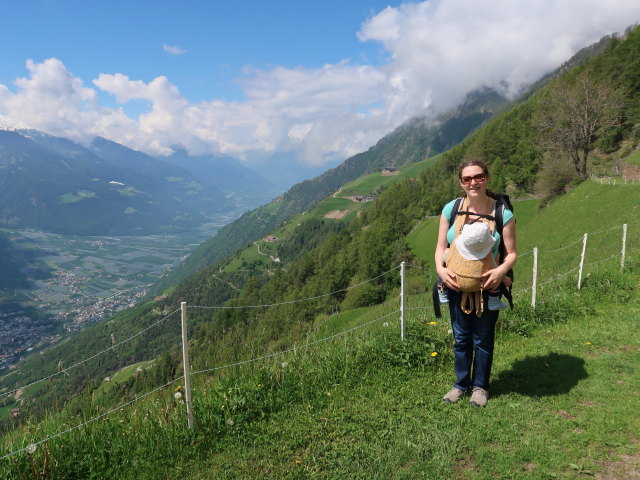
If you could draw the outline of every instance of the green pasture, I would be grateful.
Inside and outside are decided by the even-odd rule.
[[[99,387],[92,392],[92,398],[98,398],[117,386],[117,384],[122,384],[136,374],[138,367],[144,370],[153,366],[155,362],[153,361],[146,361],[127,366],[123,368],[110,377],[110,380],[103,380]]]
[[[247,266],[257,263],[258,261],[262,261],[262,263],[266,263],[270,262],[270,259],[259,254],[256,245],[252,244],[245,248],[236,252],[236,253],[226,265],[223,270],[226,272],[230,272],[243,270],[247,268]],[[260,241],[261,245],[261,250],[264,242]]]
[[[627,163],[628,163],[635,165],[640,165],[640,150],[634,150],[626,159]]]
[[[439,156],[435,156],[412,164],[402,166],[398,168],[399,172],[397,175],[389,176],[383,176],[380,171],[361,177],[344,185],[338,196],[344,196],[365,195],[370,194],[382,188],[398,182],[410,177],[417,177],[427,166],[436,162]]]
[[[350,210],[350,211],[363,208],[364,203],[352,202],[351,200],[337,197],[338,198],[329,197],[307,213],[307,218],[312,217],[320,219],[324,218],[324,215],[334,210]]]
[[[96,196],[95,192],[84,190],[80,190],[75,193],[70,192],[65,194],[60,195],[58,198],[62,203],[75,203],[82,200],[87,198],[91,198]]]
[[[584,264],[603,261],[613,256],[620,258],[622,243],[622,224],[628,223],[627,241],[629,245],[639,245],[640,238],[640,185],[602,185],[593,181],[586,181],[567,194],[557,198],[541,209],[539,199],[513,202],[517,224],[517,242],[519,258],[514,270],[518,288],[526,288],[532,285],[533,248],[538,247],[538,284],[543,283],[578,267],[582,251],[584,233],[588,234]],[[426,265],[433,265],[439,218],[427,218],[406,238],[414,254]]]

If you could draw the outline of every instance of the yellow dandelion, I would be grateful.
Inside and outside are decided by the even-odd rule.
[[[301,460],[297,459],[296,461],[295,459],[295,464],[297,465],[301,465],[302,461],[301,463]]]
[[[429,322],[429,325],[437,325],[437,322],[436,321],[433,321]]]
[[[431,353],[432,358],[433,357],[436,357],[438,354],[438,352],[435,352],[435,351]]]

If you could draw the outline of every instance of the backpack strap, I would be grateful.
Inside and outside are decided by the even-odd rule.
[[[451,226],[451,224],[456,217],[460,209],[461,204],[463,200],[463,197],[458,197],[454,202],[452,209],[451,216],[449,219],[449,223]]]
[[[507,208],[513,211],[513,208],[509,196],[505,194],[495,194],[496,204],[495,214],[496,220],[496,231],[500,234],[501,238],[499,249],[500,260],[503,261],[506,254],[506,250],[503,239],[504,215],[504,210]],[[511,309],[514,308],[513,303],[512,286],[508,287],[501,283],[500,288],[501,293],[509,303]],[[513,269],[510,269],[506,274],[513,282],[514,278]]]
[[[432,297],[434,310],[434,314],[436,318],[442,318],[441,310],[441,306],[439,297],[439,293],[442,288],[442,280],[438,277],[432,289]],[[458,197],[454,202],[452,209],[451,215],[448,219],[450,228],[452,223],[456,220],[461,205],[463,201],[463,197]]]
[[[432,297],[434,310],[434,314],[436,318],[442,318],[440,300],[439,293],[442,283],[439,277],[432,289]]]

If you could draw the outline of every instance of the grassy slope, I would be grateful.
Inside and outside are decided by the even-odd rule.
[[[408,177],[416,177],[429,165],[433,164],[439,158],[437,156],[415,163],[399,167],[400,174],[393,176],[383,176],[378,173],[367,175],[346,184],[340,192],[321,201],[308,211],[297,215],[274,230],[272,234],[280,240],[286,239],[297,225],[310,218],[323,219],[325,214],[333,210],[347,210],[351,212],[341,219],[332,221],[351,221],[359,211],[367,207],[369,203],[358,203],[342,197],[346,196],[370,194],[383,187],[387,187]],[[271,262],[266,256],[259,256],[256,245],[252,244],[243,249],[239,250],[223,268],[225,272],[229,272],[242,269],[242,263],[249,264],[262,260],[264,266]],[[265,254],[274,255],[278,246],[259,240],[261,251]]]
[[[531,200],[513,203],[517,224],[519,260],[514,270],[519,287],[530,287],[533,258],[532,251],[534,247],[539,247],[539,282],[544,282],[554,275],[578,266],[582,249],[582,234],[589,232],[594,232],[588,237],[585,264],[619,254],[621,247],[622,223],[636,223],[640,216],[640,189],[638,185],[602,185],[588,180],[569,194],[559,197],[537,213],[539,201]],[[437,236],[438,218],[428,218],[409,235],[408,241],[416,256],[427,265],[432,265],[434,248]],[[640,232],[630,227],[627,242],[637,245],[640,241]]]
[[[266,362],[227,372],[211,385],[203,375],[195,377],[195,409],[202,429],[186,432],[180,406],[170,404],[171,391],[128,408],[50,442],[48,448],[55,461],[57,478],[128,478],[134,470],[143,478],[175,478],[184,473],[186,461],[195,478],[412,478],[576,478],[582,473],[613,468],[618,455],[631,454],[636,446],[638,423],[635,413],[640,405],[637,370],[639,335],[635,322],[639,312],[638,271],[624,280],[632,287],[633,296],[620,301],[601,281],[602,292],[586,287],[580,294],[572,292],[573,280],[566,285],[568,302],[578,299],[566,322],[553,324],[560,308],[541,304],[537,319],[527,307],[526,295],[518,299],[519,320],[543,325],[522,330],[507,328],[514,323],[513,314],[506,314],[501,322],[507,329],[498,340],[493,398],[487,410],[468,409],[467,405],[444,406],[440,399],[452,380],[446,321],[427,326],[425,320],[432,321],[429,310],[412,310],[409,316],[408,343],[398,345],[397,314],[390,316],[386,330],[380,323],[341,339]],[[521,222],[520,241],[541,244],[560,216],[568,238],[579,238],[581,230],[593,231],[621,223],[617,212],[606,216],[589,211],[595,219],[587,219],[575,209],[597,206],[606,197],[631,219],[637,218],[637,190],[587,183],[541,212],[535,222]],[[389,305],[343,313],[320,322],[319,336],[363,323],[395,308],[393,299]],[[62,421],[53,419],[42,427],[30,427],[27,439],[6,442],[3,452],[79,423],[79,417]],[[630,226],[629,258],[638,255],[640,227]],[[429,341],[412,342],[413,335],[424,327],[433,329]],[[566,291],[555,283],[541,295],[544,301]],[[610,268],[609,277],[616,280],[616,259],[586,269]],[[0,475],[16,475],[13,465],[0,462]],[[423,296],[409,296],[409,306],[425,301]],[[594,252],[593,261],[608,257],[608,250]],[[294,366],[290,371],[278,368],[282,359]],[[513,335],[512,331],[530,332],[530,338]],[[24,453],[19,455],[22,467],[26,468]]]
[[[640,354],[637,347],[640,337],[635,320],[640,313],[636,296],[632,306],[605,305],[589,320],[580,319],[540,329],[531,339],[509,334],[498,337],[492,399],[487,410],[470,408],[466,401],[454,406],[444,404],[440,399],[452,381],[451,368],[444,367],[421,371],[385,369],[366,379],[354,389],[337,388],[326,393],[332,395],[320,405],[309,403],[290,409],[255,427],[246,435],[223,443],[205,462],[191,465],[198,473],[194,478],[354,478],[380,479],[447,478],[487,479],[581,478],[585,475],[617,470],[618,479],[637,469],[640,461],[637,451],[639,420],[636,413],[640,405],[640,378],[636,367]]]

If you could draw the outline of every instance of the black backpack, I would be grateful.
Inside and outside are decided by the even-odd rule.
[[[502,232],[503,232],[503,217],[505,208],[514,211],[509,195],[500,193],[488,192],[488,196],[492,198],[496,201],[494,215],[483,215],[466,211],[460,211],[460,206],[464,197],[457,198],[454,203],[449,223],[450,227],[454,222],[457,215],[464,214],[472,214],[475,216],[491,220],[495,220],[496,230],[500,235],[501,239],[499,246],[499,253],[502,262],[506,255],[506,248],[504,244]],[[441,312],[439,296],[438,294],[441,287],[441,279],[438,278],[432,289],[432,294],[435,317],[441,318]],[[500,290],[501,294],[506,298],[509,303],[511,309],[513,309],[512,286],[508,287],[501,283]],[[513,271],[511,268],[506,275],[510,277],[513,282],[514,279]]]

